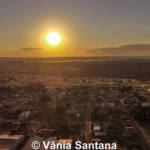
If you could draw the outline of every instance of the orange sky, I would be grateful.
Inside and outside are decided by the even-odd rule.
[[[109,0],[93,0],[95,1],[87,0],[78,1],[72,0],[47,0],[43,1],[39,0],[23,0],[21,1],[17,0],[9,1],[11,0],[0,1],[0,57],[6,56],[11,57],[48,57],[71,56],[139,56],[150,55],[150,31],[149,27],[150,21],[150,8],[149,10],[150,1],[144,0],[128,0],[124,1],[116,0],[111,1]],[[61,44],[53,48],[45,42],[45,36],[52,31],[56,31],[62,36],[62,40]]]

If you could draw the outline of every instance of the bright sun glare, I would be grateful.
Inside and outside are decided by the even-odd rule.
[[[50,45],[55,46],[53,45],[58,45],[61,41],[61,36],[56,32],[52,32],[48,33],[48,35],[46,36],[46,40]]]

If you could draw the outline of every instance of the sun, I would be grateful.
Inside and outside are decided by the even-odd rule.
[[[61,36],[56,32],[51,32],[47,34],[46,39],[46,40],[48,43],[49,44],[53,46],[58,45],[61,41]]]

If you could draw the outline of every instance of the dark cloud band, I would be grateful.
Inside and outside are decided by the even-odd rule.
[[[31,51],[44,50],[42,48],[38,48],[29,47],[25,48],[21,48],[21,50],[27,51]]]

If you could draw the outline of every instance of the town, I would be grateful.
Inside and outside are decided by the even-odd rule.
[[[139,150],[148,150],[150,147],[150,128],[149,124],[150,118],[150,81],[145,81],[133,79],[120,79],[96,77],[88,77],[64,78],[52,76],[42,76],[38,74],[17,74],[1,69],[0,78],[1,85],[0,86],[0,148],[13,149],[21,149],[23,150],[32,149],[31,145],[34,140],[42,141],[42,139],[60,142],[65,141],[69,143],[73,143],[78,140],[83,142],[92,143],[90,142],[117,143],[117,150],[130,150],[134,149]]]

